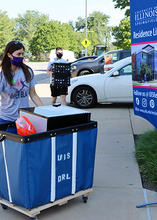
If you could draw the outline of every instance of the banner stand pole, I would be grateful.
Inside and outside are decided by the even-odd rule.
[[[135,206],[137,207],[135,208],[141,208],[146,206],[151,205],[157,204],[157,202],[150,202],[152,203],[147,203]]]

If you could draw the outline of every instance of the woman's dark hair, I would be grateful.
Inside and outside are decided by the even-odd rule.
[[[12,86],[13,84],[13,75],[11,71],[11,64],[10,59],[7,54],[9,53],[12,54],[13,52],[22,48],[25,50],[25,48],[21,42],[19,41],[12,41],[8,43],[4,51],[4,52],[2,60],[1,65],[3,72],[5,78],[9,84],[10,85]],[[20,67],[21,67],[24,73],[26,80],[26,82],[29,82],[31,79],[31,74],[29,70],[29,69],[32,70],[31,68],[26,65],[27,64],[22,63]]]

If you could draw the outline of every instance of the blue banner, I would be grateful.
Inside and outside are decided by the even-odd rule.
[[[135,115],[141,116],[146,119],[157,128],[157,1],[153,0],[146,1],[144,0],[130,0],[131,27],[131,46],[132,58],[133,80],[133,95],[134,111]]]

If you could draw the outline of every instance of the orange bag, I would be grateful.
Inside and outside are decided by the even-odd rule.
[[[36,132],[36,131],[34,127],[27,117],[23,116],[22,116],[18,118],[15,122],[17,130],[17,133],[20,135],[25,135],[23,136],[28,135],[35,134]]]

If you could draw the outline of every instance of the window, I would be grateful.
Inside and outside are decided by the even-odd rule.
[[[119,52],[117,53],[112,53],[112,57],[113,63],[119,60]]]
[[[119,75],[132,75],[132,65],[130,64],[122,68],[118,71],[119,73]]]
[[[131,51],[129,52],[130,51],[126,52],[122,52],[122,56],[121,57],[122,59],[127,57],[131,56]]]

